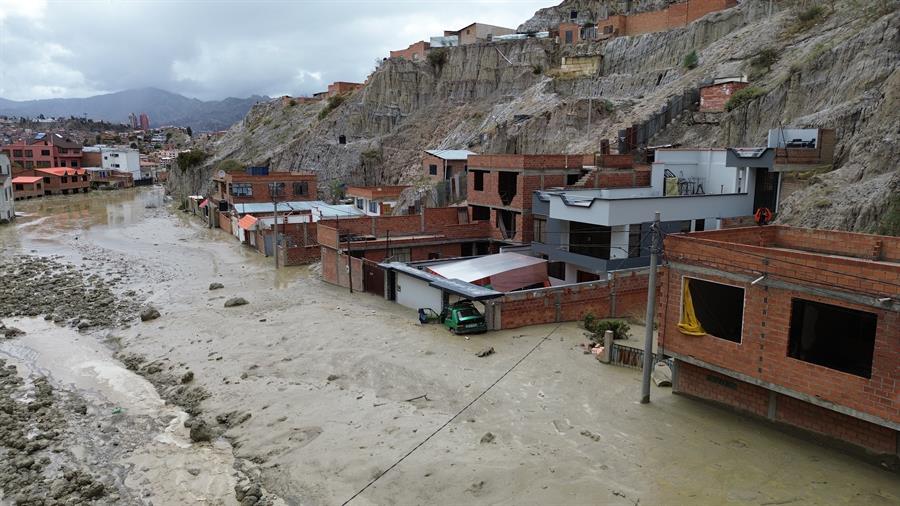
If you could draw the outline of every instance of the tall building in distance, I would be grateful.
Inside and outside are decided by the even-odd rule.
[[[140,116],[139,120],[140,124],[140,129],[145,131],[149,131],[150,129],[150,123],[149,116],[145,113],[141,113]]]
[[[138,127],[138,118],[133,112],[129,114],[129,119],[130,125],[132,129],[137,129]]]

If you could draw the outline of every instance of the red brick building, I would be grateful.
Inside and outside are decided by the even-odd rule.
[[[22,200],[43,197],[44,193],[43,186],[43,178],[39,176],[16,176],[12,181],[14,200]]]
[[[14,167],[19,167],[15,171],[29,170],[39,168],[64,167],[82,167],[82,145],[60,134],[38,134],[34,139],[3,146],[0,151],[6,153]]]
[[[41,177],[44,195],[63,195],[77,193],[86,193],[90,191],[90,177],[86,170],[81,168],[53,167],[52,168],[38,169],[18,173],[17,177],[26,176]]]
[[[467,150],[456,150],[440,149],[438,150],[425,150],[422,161],[423,173],[429,177],[432,181],[448,180],[460,174],[467,172],[469,157],[476,154]]]
[[[531,208],[533,190],[574,185],[583,176],[583,166],[594,164],[594,155],[473,155],[468,158],[467,194],[470,218],[473,222],[486,221],[490,223],[492,239],[531,243],[533,236]]]
[[[659,326],[659,347],[675,359],[674,390],[679,393],[715,401],[772,421],[789,425],[854,445],[897,461],[900,411],[900,238],[779,226],[765,226],[666,236],[664,249],[670,265],[662,275]]]
[[[381,262],[387,259],[400,262],[479,255],[491,252],[490,238],[491,232],[488,223],[470,223],[465,207],[426,208],[422,214],[401,216],[378,216],[343,219],[320,220],[317,224],[317,240],[321,248],[321,254],[323,278],[330,283],[341,284],[336,267],[339,257],[348,255],[373,262]]]
[[[409,45],[409,47],[403,50],[390,51],[390,58],[403,58],[412,61],[424,61],[427,53],[431,47],[429,42],[421,41]]]
[[[309,172],[277,172],[262,168],[252,168],[245,172],[229,172],[216,175],[213,179],[216,190],[211,199],[220,211],[230,211],[235,204],[252,203],[270,203],[276,200],[280,202],[291,201],[308,201],[315,200],[317,196],[317,177],[315,173]]]
[[[396,206],[400,196],[410,186],[379,186],[377,187],[348,187],[346,191],[346,196],[353,199],[355,207],[367,215],[376,216],[390,215]]]
[[[362,83],[342,82],[338,81],[340,82],[335,82],[329,85],[326,94],[329,97],[342,94],[346,94],[351,93],[360,89],[365,85]]]
[[[700,112],[725,112],[725,105],[735,92],[748,86],[745,78],[738,77],[736,78],[723,78],[714,80],[713,83],[700,87]]]

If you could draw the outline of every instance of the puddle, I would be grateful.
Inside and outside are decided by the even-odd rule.
[[[134,420],[151,420],[150,427],[158,427],[156,433],[136,433],[136,448],[130,455],[110,464],[130,469],[123,483],[139,496],[158,504],[185,504],[199,502],[211,504],[237,504],[233,491],[237,478],[231,445],[222,439],[212,444],[194,445],[184,424],[189,415],[175,407],[167,405],[148,381],[125,367],[112,358],[112,352],[93,336],[80,334],[71,329],[60,327],[41,319],[20,319],[7,319],[7,323],[27,332],[15,339],[0,341],[0,356],[19,368],[20,374],[46,376],[56,388],[77,392],[99,411],[108,410],[110,405],[121,410],[122,415]],[[84,458],[85,448],[73,447],[69,450],[80,459]]]

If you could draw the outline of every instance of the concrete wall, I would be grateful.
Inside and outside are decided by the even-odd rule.
[[[422,308],[430,308],[439,313],[442,307],[442,294],[440,289],[429,286],[427,282],[400,272],[396,273],[396,302],[404,306],[415,309]]]

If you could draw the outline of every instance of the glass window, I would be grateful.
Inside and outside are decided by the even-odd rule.
[[[642,224],[631,224],[629,227],[629,234],[628,257],[630,258],[641,257]]]
[[[252,184],[248,183],[235,183],[231,185],[231,195],[235,196],[248,197],[253,196],[252,188]]]
[[[534,229],[534,241],[541,243],[546,243],[546,218],[541,218],[535,217],[533,221]]]
[[[277,182],[273,183],[269,183],[269,189],[271,197],[283,197],[285,194],[285,183],[281,182]]]
[[[44,156],[49,156],[50,154],[50,150],[41,150],[41,155]]]
[[[429,167],[429,174],[432,175],[437,175],[437,165],[435,164],[430,164]]]
[[[308,182],[293,182],[293,194],[298,196],[303,195],[308,195]]]
[[[372,213],[378,213],[378,203],[374,201],[370,201],[369,204],[369,212]]]
[[[24,151],[25,157],[29,158],[33,157],[33,150],[26,150]]]

